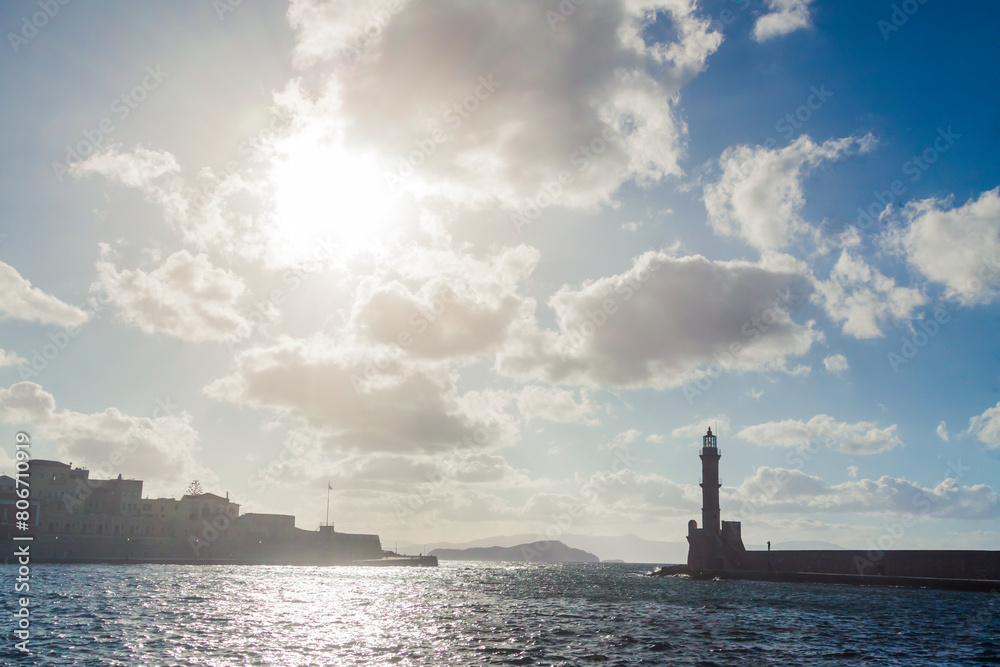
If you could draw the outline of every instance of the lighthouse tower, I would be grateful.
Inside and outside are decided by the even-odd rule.
[[[703,436],[703,445],[700,455],[702,463],[702,480],[701,484],[703,500],[702,515],[702,528],[716,535],[721,534],[720,500],[719,461],[721,456],[717,447],[716,436],[712,434],[712,429],[708,428],[707,434]]]
[[[689,521],[687,538],[689,543],[688,566],[701,570],[729,569],[741,567],[741,562],[746,551],[742,542],[740,521],[721,521],[719,463],[721,456],[718,449],[716,437],[710,427],[703,439],[700,455],[702,463],[702,523],[699,529],[696,519]]]

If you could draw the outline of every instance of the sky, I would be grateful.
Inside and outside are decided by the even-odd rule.
[[[1000,170],[999,7],[918,0],[847,3],[819,0],[646,1],[292,0],[289,4],[207,0],[135,3],[3,2],[0,118],[0,443],[0,471],[12,472],[16,431],[31,433],[31,455],[87,467],[93,476],[138,477],[149,497],[179,497],[193,479],[251,511],[296,514],[298,527],[314,529],[325,520],[327,493],[336,530],[380,534],[384,543],[474,540],[494,535],[637,535],[650,540],[681,540],[701,509],[699,447],[709,425],[720,439],[723,519],[742,521],[745,542],[821,540],[847,547],[1000,549]]]

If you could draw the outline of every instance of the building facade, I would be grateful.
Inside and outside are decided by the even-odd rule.
[[[213,493],[188,494],[178,498],[142,498],[143,481],[123,478],[92,479],[88,470],[57,461],[32,460],[30,480],[32,551],[35,561],[84,562],[103,561],[154,562],[161,561],[184,562],[202,561],[283,564],[335,564],[383,557],[379,536],[336,533],[332,529],[309,531],[296,528],[294,515],[240,514],[240,505]],[[4,476],[0,478],[0,532],[11,535],[16,498],[13,479]]]

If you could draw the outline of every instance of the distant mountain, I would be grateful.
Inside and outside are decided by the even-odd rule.
[[[663,541],[649,540],[630,534],[615,536],[596,536],[573,534],[560,535],[560,542],[569,547],[586,551],[597,555],[603,560],[622,560],[628,563],[644,563],[662,565],[686,563],[688,547],[686,541]],[[399,542],[399,553],[415,554],[423,553],[430,549],[461,550],[480,547],[510,547],[538,541],[538,533],[488,537],[461,543],[440,542],[436,543],[418,544]],[[786,541],[771,544],[773,550],[839,550],[844,548],[839,545],[823,541]],[[766,550],[766,545],[747,544],[748,550]]]
[[[560,538],[567,544],[573,547],[586,550],[600,555],[603,560],[620,560],[630,563],[645,563],[659,565],[686,563],[688,547],[687,541],[660,541],[648,540],[632,534],[617,536],[601,536],[567,535]]]
[[[686,541],[657,541],[644,539],[633,534],[617,536],[595,536],[572,534],[559,535],[560,541],[568,547],[585,550],[599,556],[604,560],[622,560],[629,563],[646,563],[660,565],[686,563],[688,546]],[[425,553],[429,550],[446,549],[464,549],[495,546],[508,547],[539,541],[539,534],[521,534],[519,535],[495,536],[458,543],[443,542],[420,544],[399,542],[399,553]]]
[[[464,549],[434,549],[429,553],[441,560],[528,562],[599,562],[599,558],[595,555],[579,549],[573,549],[558,541],[548,541],[521,544],[509,547],[492,546],[488,547],[476,547]]]

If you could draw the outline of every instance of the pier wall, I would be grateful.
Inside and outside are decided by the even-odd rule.
[[[969,579],[1000,579],[1000,551],[948,550],[899,550],[877,551],[845,550],[808,550],[804,551],[747,551],[741,555],[740,560],[735,569],[763,571],[823,573],[853,575],[875,575]]]

